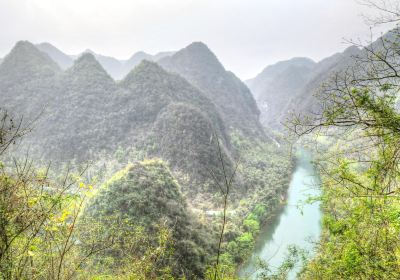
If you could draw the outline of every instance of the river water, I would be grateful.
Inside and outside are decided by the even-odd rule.
[[[288,246],[295,245],[307,250],[312,250],[312,241],[319,240],[321,229],[321,213],[319,203],[305,203],[308,197],[318,195],[320,182],[316,171],[311,162],[311,154],[304,150],[299,150],[296,154],[296,166],[289,186],[287,200],[286,204],[281,212],[269,223],[262,228],[252,256],[242,267],[238,273],[241,278],[248,279],[257,279],[257,275],[256,266],[258,258],[262,260],[267,261],[272,270],[280,265],[285,258]],[[289,279],[296,279],[297,272],[300,268],[298,267],[290,273]]]

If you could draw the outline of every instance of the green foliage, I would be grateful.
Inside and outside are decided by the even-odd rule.
[[[17,163],[15,167],[2,165],[0,172],[0,278],[9,280],[14,279],[69,279],[79,272],[80,267],[88,264],[89,258],[95,251],[101,250],[102,246],[107,246],[107,241],[98,236],[95,237],[96,243],[92,245],[93,237],[83,239],[81,234],[96,231],[100,225],[94,220],[77,228],[78,218],[81,212],[85,199],[90,192],[91,186],[85,184],[72,176],[67,176],[62,184],[50,179],[47,174],[36,170],[30,165]]]
[[[258,120],[259,115],[259,111],[255,101],[250,91],[233,73],[226,71],[215,55],[210,50],[206,45],[200,42],[194,42],[185,48],[177,52],[173,55],[165,58],[159,61],[162,66],[170,71],[177,73],[186,79],[192,84],[198,88],[216,105],[217,109],[220,113],[225,125],[229,132],[231,132],[236,129],[251,137],[263,139],[265,135],[262,127]]]
[[[211,176],[210,171],[211,169],[219,182],[223,182],[223,176],[217,148],[215,129],[209,117],[196,108],[183,103],[173,103],[160,113],[155,124],[154,132],[157,140],[156,149],[159,155],[168,160],[170,165],[180,170],[184,170],[191,177],[187,187],[184,191],[192,197],[195,197],[199,192],[206,193],[219,193],[218,186],[214,183],[206,185],[205,183],[214,180]],[[224,139],[219,139],[225,163],[226,171],[231,175],[234,164],[229,151],[224,143]],[[199,191],[199,185],[205,188]]]
[[[260,225],[258,221],[257,220],[246,218],[248,219],[244,220],[243,224],[245,228],[245,230],[247,230],[255,235],[257,234],[260,229]]]
[[[79,207],[87,209],[84,215],[77,215],[77,226],[72,239],[78,249],[69,251],[76,260],[91,248],[88,244],[101,245],[101,241],[119,240],[119,244],[130,244],[137,249],[137,255],[114,244],[77,268],[76,276],[85,270],[108,277],[115,271],[121,278],[131,274],[140,277],[130,271],[122,256],[126,254],[132,256],[126,261],[138,260],[150,253],[152,249],[161,247],[170,252],[158,261],[150,260],[148,264],[154,271],[139,275],[174,277],[202,277],[215,252],[221,200],[217,182],[223,179],[215,146],[218,136],[227,173],[231,175],[234,160],[241,158],[240,168],[232,195],[232,208],[228,212],[228,229],[223,239],[236,251],[233,255],[224,248],[222,269],[231,276],[235,265],[243,261],[251,249],[262,222],[278,207],[287,185],[286,178],[280,181],[279,176],[290,172],[290,162],[287,157],[279,158],[287,151],[268,143],[258,120],[258,111],[249,90],[232,74],[226,71],[209,51],[206,55],[209,59],[204,67],[215,68],[205,74],[196,56],[186,58],[193,63],[193,72],[187,77],[194,85],[178,75],[169,73],[153,62],[141,62],[122,82],[115,82],[104,70],[92,54],[85,54],[76,60],[72,67],[63,72],[45,54],[38,51],[32,44],[24,42],[18,44],[0,66],[0,91],[7,108],[24,115],[30,121],[43,112],[34,132],[24,139],[21,147],[32,147],[33,153],[53,162],[58,171],[71,160],[73,166],[89,161],[94,161],[87,175],[94,182],[106,182],[102,188],[89,191],[91,198],[86,208],[86,202]],[[166,247],[157,241],[164,225],[171,230],[171,243]],[[145,161],[149,157],[161,157],[171,167],[171,171],[160,161]],[[187,202],[201,218],[201,224],[188,209]],[[69,204],[63,204],[56,209],[62,213]],[[19,146],[15,154],[20,156],[24,151]],[[146,248],[138,247],[137,242],[147,244]],[[59,232],[68,235],[68,228]],[[148,241],[140,236],[149,234]],[[83,244],[82,237],[91,242]],[[116,170],[122,170],[109,179]],[[254,211],[254,217],[247,216]],[[253,243],[246,239],[253,237]],[[61,196],[67,199],[68,193]],[[42,111],[44,102],[47,107]]]
[[[229,221],[225,235],[225,251],[226,261],[225,265],[234,267],[243,263],[250,255],[252,251],[261,226],[271,217],[276,209],[280,207],[281,199],[284,195],[289,181],[292,163],[289,158],[288,152],[284,144],[280,149],[274,144],[255,140],[255,141],[243,136],[238,130],[231,134],[232,143],[238,152],[239,162],[239,169],[242,182],[244,188],[233,192],[233,201],[235,204],[235,214],[229,217]],[[241,198],[235,202],[236,196]]]
[[[115,175],[98,193],[88,208],[88,215],[106,223],[110,218],[126,220],[129,224],[141,225],[149,236],[155,236],[155,230],[158,224],[164,224],[172,229],[171,236],[173,243],[174,251],[171,258],[167,262],[172,269],[171,273],[176,277],[183,276],[190,278],[203,275],[209,257],[212,251],[212,241],[207,233],[188,211],[179,186],[164,163],[160,160],[146,160],[129,166]]]
[[[337,74],[332,82],[328,84],[323,99],[323,113],[305,128],[307,132],[319,130],[318,135],[332,136],[335,145],[327,147],[324,154],[320,156],[319,165],[322,172],[323,194],[321,198],[324,212],[323,234],[316,256],[305,268],[301,279],[400,279],[400,259],[399,250],[400,220],[398,219],[400,211],[399,196],[399,168],[400,158],[398,153],[400,140],[400,116],[396,102],[398,94],[398,76],[391,73],[399,70],[397,63],[399,47],[398,42],[400,35],[397,27],[383,39],[363,49],[362,57],[356,57],[356,63],[348,71]],[[375,69],[371,72],[365,71],[365,69]]]

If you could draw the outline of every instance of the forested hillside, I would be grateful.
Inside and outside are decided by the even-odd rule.
[[[209,99],[216,105],[230,132],[238,128],[241,132],[259,137],[264,137],[263,129],[259,122],[259,111],[254,99],[249,90],[233,73],[226,71],[213,53],[209,50],[207,46],[200,42],[195,42],[171,56],[161,59],[158,63],[168,70],[179,74],[206,94]]]
[[[398,150],[398,131],[399,125],[398,96],[399,90],[398,63],[399,29],[395,28],[377,40],[359,49],[345,68],[338,69],[320,90],[320,95],[314,99],[319,103],[319,114],[304,116],[293,121],[293,130],[299,135],[307,135],[315,140],[317,165],[322,175],[322,194],[321,199],[324,213],[322,238],[317,247],[317,254],[304,269],[300,279],[396,279],[400,277],[399,258],[399,237],[398,170],[399,165]]]
[[[159,235],[166,234],[169,243],[158,244],[169,252],[161,263],[155,263],[156,270],[151,272],[161,276],[165,273],[174,277],[203,278],[214,262],[217,255],[222,254],[221,263],[230,275],[251,252],[261,224],[278,208],[285,193],[291,168],[291,161],[287,147],[272,142],[258,120],[259,112],[254,99],[245,85],[231,73],[226,71],[212,52],[202,43],[194,43],[161,63],[163,67],[154,62],[135,57],[137,65],[120,81],[115,81],[97,59],[104,59],[87,52],[72,60],[49,44],[34,45],[26,41],[19,41],[0,65],[0,88],[2,109],[10,119],[18,120],[21,126],[29,128],[29,132],[8,151],[3,160],[10,162],[11,156],[23,161],[26,156],[35,161],[35,169],[52,163],[48,174],[64,173],[65,168],[71,172],[80,172],[84,166],[88,166],[80,176],[89,187],[84,189],[89,193],[79,210],[78,226],[86,220],[96,220],[99,228],[116,228],[102,237],[122,240],[135,238],[124,233],[142,231],[149,236],[149,244],[156,246]],[[101,251],[101,256],[90,260],[91,273],[124,273],[126,264],[121,252],[130,249],[121,243],[117,248],[113,245]],[[230,217],[223,238],[223,251],[217,250],[222,213]],[[229,177],[232,185],[229,191],[229,203],[224,213],[221,186]],[[173,66],[177,69],[192,69],[186,72],[174,71]],[[144,247],[136,257],[147,253]],[[84,249],[77,247],[75,254]],[[118,223],[111,226],[110,219]],[[78,191],[74,188],[67,193]]]
[[[0,70],[0,280],[251,280],[400,279],[400,2],[395,0],[325,1],[256,1],[252,3],[241,1],[119,1],[33,1],[0,2],[0,31],[2,26]],[[357,39],[345,39],[347,46],[337,39],[355,35]],[[209,42],[213,50],[203,43],[199,39]],[[264,69],[256,76],[254,69]],[[372,10],[372,16],[363,13]],[[58,48],[47,42],[56,42]]]

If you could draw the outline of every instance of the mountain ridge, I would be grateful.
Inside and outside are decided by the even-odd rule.
[[[109,74],[115,80],[120,80],[124,78],[131,70],[143,60],[156,61],[166,56],[172,55],[175,52],[171,51],[160,52],[153,55],[147,53],[143,51],[139,51],[135,53],[127,59],[118,59],[111,56],[102,55],[95,52],[89,49],[84,50],[84,51],[77,55],[69,55],[65,53],[53,45],[47,42],[43,42],[35,45],[39,50],[47,54],[59,65],[61,69],[65,70],[72,66],[75,60],[85,53],[91,53],[102,66]]]
[[[246,85],[231,72],[225,70],[225,69],[216,56],[203,42],[194,42],[171,56],[164,58],[159,61],[160,65],[169,71],[179,74],[207,95],[208,98],[216,105],[224,120],[228,125],[228,129],[232,132],[233,128],[237,128],[246,134],[253,135],[257,137],[266,137],[262,127],[258,120],[259,116],[259,110],[254,99]]]
[[[254,78],[246,81],[246,82],[257,101],[262,111],[261,118],[263,124],[274,129],[282,130],[283,126],[292,113],[296,114],[318,110],[318,103],[314,95],[319,89],[323,82],[329,79],[334,73],[342,70],[352,63],[352,56],[360,54],[361,50],[358,47],[352,46],[347,48],[342,52],[334,54],[318,62],[314,62],[308,58],[295,58],[273,64],[263,69],[263,71]]]

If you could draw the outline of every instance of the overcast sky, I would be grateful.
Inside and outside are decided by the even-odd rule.
[[[48,41],[68,54],[75,54],[89,48],[98,53],[124,59],[128,58],[135,52],[141,50],[151,53],[162,51],[179,49],[195,41],[202,41],[208,45],[226,67],[243,79],[253,77],[266,66],[275,62],[297,56],[307,56],[317,61],[347,47],[342,38],[365,39],[369,36],[369,29],[360,14],[372,12],[358,4],[353,0],[0,0],[0,57],[5,56],[17,40],[28,40],[34,43]],[[377,35],[383,30],[374,30]]]

